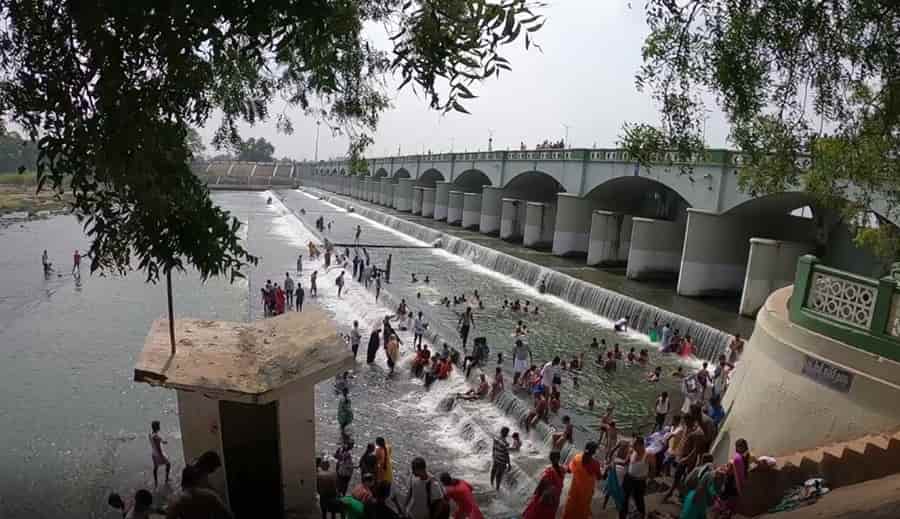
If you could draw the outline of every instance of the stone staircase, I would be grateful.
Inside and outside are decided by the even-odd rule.
[[[835,443],[779,457],[775,468],[758,468],[751,472],[742,502],[741,515],[752,516],[761,514],[779,502],[789,488],[803,484],[807,479],[819,477],[825,479],[827,487],[836,488],[851,485],[900,473],[900,430],[890,434],[871,434],[857,439]]]

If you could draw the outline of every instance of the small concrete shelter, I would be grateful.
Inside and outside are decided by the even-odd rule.
[[[135,380],[176,390],[185,462],[190,463],[211,449],[220,455],[224,466],[210,481],[238,518],[310,516],[319,509],[316,504],[315,427],[314,384],[353,367],[352,355],[333,326],[330,316],[314,307],[248,323],[179,318],[175,322],[176,354],[172,356],[167,319],[158,319],[153,323],[135,370]]]

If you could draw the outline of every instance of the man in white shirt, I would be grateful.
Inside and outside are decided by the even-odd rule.
[[[350,344],[352,352],[354,357],[354,362],[356,359],[358,350],[361,340],[361,335],[359,329],[358,321],[353,321],[353,327],[350,332]]]
[[[427,325],[424,320],[423,313],[419,311],[413,325],[414,335],[414,339],[413,344],[416,348],[421,347],[424,333]]]
[[[532,353],[528,345],[524,343],[521,339],[517,339],[513,350],[514,370],[514,375],[513,384],[517,385],[521,374],[525,372],[533,361]]]
[[[557,355],[552,361],[545,364],[541,371],[541,382],[545,389],[548,392],[553,385],[557,385],[561,383],[560,368],[561,359]]]
[[[406,508],[407,516],[411,519],[430,519],[432,515],[432,507],[445,496],[443,486],[435,479],[428,474],[425,460],[419,457],[412,460],[412,475],[406,502]]]

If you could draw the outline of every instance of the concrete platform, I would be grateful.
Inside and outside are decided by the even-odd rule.
[[[312,384],[353,366],[352,356],[333,326],[330,317],[319,309],[311,307],[303,312],[289,312],[279,316],[248,323],[194,319],[179,319],[175,320],[176,354],[172,357],[169,336],[168,319],[157,319],[152,325],[134,372],[135,381],[181,390],[201,390],[220,398],[251,403],[263,403],[277,399],[277,392],[297,383]]]

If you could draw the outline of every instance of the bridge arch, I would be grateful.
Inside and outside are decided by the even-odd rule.
[[[393,175],[393,179],[406,179],[411,178],[409,171],[404,168],[399,168]]]
[[[388,172],[383,168],[379,168],[375,173],[374,178],[379,178],[386,177],[388,176]]]
[[[686,198],[666,184],[650,178],[634,176],[625,176],[611,179],[596,186],[584,196],[607,210],[642,217],[671,220],[677,220],[685,216],[684,211],[692,205]]]
[[[485,185],[489,186],[493,184],[490,179],[483,171],[476,169],[470,169],[463,172],[453,180],[454,189],[455,188],[461,191],[473,193],[481,193]]]
[[[555,202],[557,193],[566,192],[564,186],[555,178],[549,174],[541,171],[533,170],[520,173],[508,180],[504,188],[504,196],[508,197],[525,199],[529,201],[542,202]]]
[[[445,177],[441,172],[436,169],[431,168],[427,170],[420,175],[416,182],[417,187],[418,186],[435,188],[435,183],[439,181],[445,181]]]

